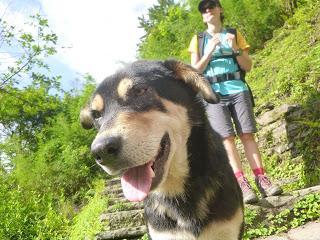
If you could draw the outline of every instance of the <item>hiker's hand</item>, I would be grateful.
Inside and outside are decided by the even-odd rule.
[[[208,45],[207,46],[210,53],[211,53],[215,50],[216,46],[220,44],[221,43],[220,41],[220,37],[219,39],[220,34],[216,34],[208,41]]]
[[[227,42],[234,51],[236,51],[240,48],[237,46],[235,35],[230,33],[227,33],[226,36],[226,40]]]

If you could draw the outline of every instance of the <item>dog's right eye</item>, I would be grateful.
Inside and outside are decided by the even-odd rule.
[[[101,112],[100,112],[96,110],[92,110],[91,112],[92,116],[94,119],[98,119],[102,117],[102,116]]]
[[[132,93],[135,94],[133,95],[137,97],[142,96],[146,94],[148,92],[149,88],[148,86],[143,84],[140,84],[138,85],[134,87],[133,86]]]
[[[147,92],[148,88],[146,87],[143,88],[135,89],[135,95],[137,96],[141,96]]]

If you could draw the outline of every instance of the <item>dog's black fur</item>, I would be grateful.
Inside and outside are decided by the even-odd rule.
[[[241,191],[235,179],[220,137],[212,129],[206,117],[205,106],[202,98],[213,104],[219,100],[203,76],[191,67],[180,62],[171,60],[166,62],[150,61],[139,61],[132,64],[106,79],[99,85],[94,94],[89,105],[80,114],[82,126],[86,128],[96,127],[99,132],[92,145],[92,151],[96,157],[98,162],[109,174],[122,174],[129,169],[142,165],[147,167],[149,160],[154,173],[150,190],[143,198],[145,203],[145,218],[151,238],[160,240],[179,239],[183,240],[196,239],[212,240],[217,239],[229,240],[242,238],[243,230],[243,205]],[[131,150],[136,147],[137,151]]]

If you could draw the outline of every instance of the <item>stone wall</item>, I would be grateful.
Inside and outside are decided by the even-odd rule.
[[[274,169],[270,169],[270,165],[279,171],[274,175],[281,176],[276,179],[279,184],[288,184],[292,186],[288,188],[300,188],[315,185],[320,183],[320,179],[315,179],[320,177],[320,159],[317,153],[319,150],[319,144],[316,139],[320,140],[320,136],[316,136],[317,132],[317,128],[311,127],[307,124],[312,124],[317,113],[310,113],[310,110],[305,109],[298,105],[292,105],[284,104],[284,105],[271,109],[256,117],[258,128],[256,136],[259,147],[263,157],[264,166],[269,165],[269,171]],[[269,159],[276,162],[272,164],[266,164]]]
[[[295,119],[300,119],[303,114],[303,110],[297,105],[290,105],[286,104],[279,107],[273,109],[262,114],[256,118],[258,124],[259,130],[257,134],[257,138],[259,145],[260,149],[262,149],[264,153],[270,156],[274,154],[283,155],[281,154],[289,155],[293,158],[298,157],[299,153],[298,149],[295,147],[296,143],[306,136],[307,136],[308,132],[303,131],[301,124],[295,121]]]

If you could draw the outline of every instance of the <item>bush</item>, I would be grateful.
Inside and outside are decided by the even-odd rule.
[[[100,232],[103,228],[103,224],[99,221],[99,217],[107,207],[108,200],[107,200],[106,196],[103,196],[102,193],[104,190],[104,180],[100,179],[94,183],[95,185],[94,190],[95,188],[95,193],[93,197],[88,196],[88,203],[73,220],[73,224],[70,231],[70,240],[89,239],[93,239],[96,234]]]
[[[16,185],[12,180],[2,173],[0,176],[0,235],[1,239],[10,239],[14,240],[21,239],[62,239],[65,234],[69,221],[66,217],[57,211],[53,205],[63,201],[63,199],[54,199],[51,194],[42,195],[33,191],[29,192]]]

